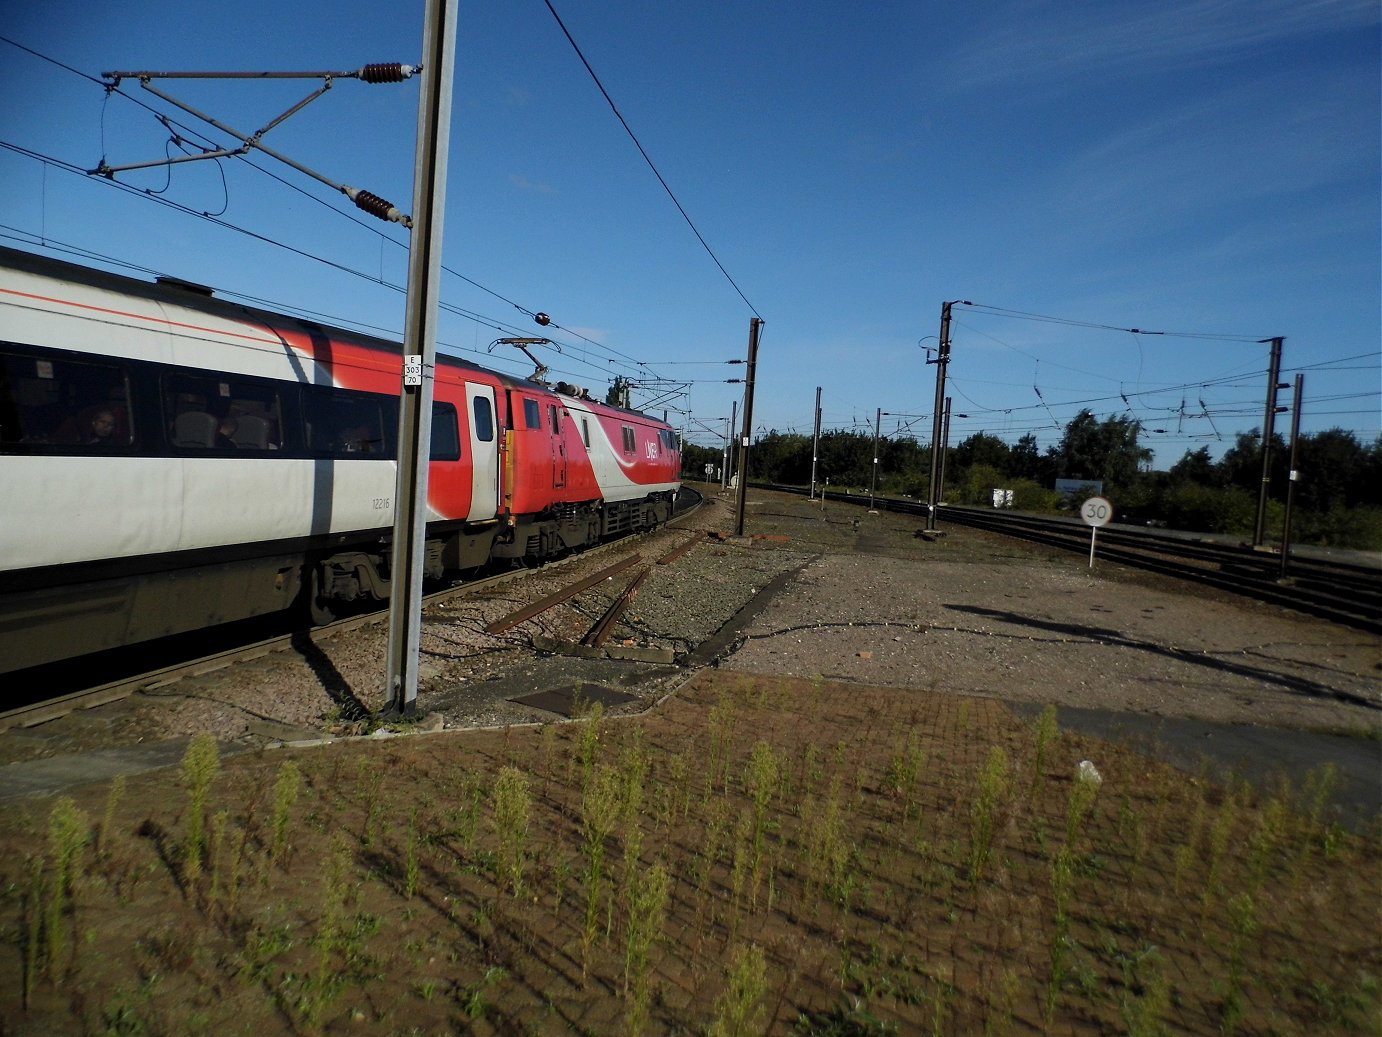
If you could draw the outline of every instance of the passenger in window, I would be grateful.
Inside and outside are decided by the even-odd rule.
[[[372,429],[368,424],[343,428],[338,435],[338,451],[352,453],[370,453],[374,452],[376,442]]]
[[[89,421],[89,433],[85,441],[85,445],[108,446],[114,446],[116,442],[116,418],[112,411],[104,408],[93,413]]]
[[[233,417],[227,416],[220,420],[215,436],[214,445],[216,449],[236,449],[236,444],[233,437],[238,429],[238,421]]]

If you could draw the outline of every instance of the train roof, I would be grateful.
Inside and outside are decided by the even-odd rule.
[[[333,339],[350,340],[384,351],[402,355],[403,345],[398,341],[330,325],[305,316],[287,314],[218,296],[215,288],[169,275],[157,275],[150,281],[69,261],[0,245],[0,267],[161,303],[187,308],[233,320],[243,320],[247,315],[272,327],[277,326],[325,335]],[[566,383],[560,381],[556,386],[493,370],[456,356],[438,351],[438,363],[486,373],[511,389],[519,387],[579,398],[603,407],[653,420],[642,412],[566,391]]]

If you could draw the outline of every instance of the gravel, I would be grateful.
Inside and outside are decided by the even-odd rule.
[[[614,544],[523,575],[499,589],[469,594],[429,608],[422,636],[422,675],[418,703],[426,726],[464,727],[552,721],[553,714],[511,701],[525,692],[581,683],[619,688],[635,697],[624,710],[645,709],[687,679],[684,666],[538,652],[533,645],[577,641],[638,567],[502,635],[487,634],[485,625],[635,551],[651,562],[695,538],[697,545],[673,564],[655,565],[609,642],[617,649],[669,653],[679,660],[731,623],[721,665],[735,670],[985,696],[1013,702],[1116,709],[1155,715],[1356,733],[1382,731],[1379,644],[1373,636],[1275,608],[1096,562],[1092,572],[1083,556],[1051,552],[965,528],[928,541],[908,517],[755,492],[749,496],[744,538],[722,534],[735,526],[732,496],[710,502],[682,523],[636,543]],[[0,734],[0,762],[212,731],[224,740],[254,743],[359,731],[358,718],[382,708],[387,624],[381,623],[178,683],[26,731]],[[760,593],[777,578],[784,586],[767,600]]]

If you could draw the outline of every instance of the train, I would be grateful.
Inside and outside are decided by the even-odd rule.
[[[197,284],[165,277],[147,281],[0,246],[0,674],[297,607],[318,623],[362,601],[388,599],[403,351],[398,343],[239,303]],[[627,392],[599,399],[577,386],[505,374],[439,354],[434,373],[425,565],[428,578],[452,579],[494,563],[537,564],[616,536],[650,529],[670,519],[680,487],[680,441],[672,426],[627,406]]]

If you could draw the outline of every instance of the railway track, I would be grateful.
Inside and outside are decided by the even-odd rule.
[[[1255,599],[1377,634],[1382,634],[1382,571],[1378,567],[1296,553],[1290,557],[1287,578],[1280,577],[1281,561],[1279,554],[1190,535],[1111,525],[1100,528],[1097,539],[1098,558]],[[942,506],[938,522],[979,529],[1086,556],[1090,552],[1091,529],[1076,519],[1011,513],[989,509]],[[829,499],[845,503],[925,517],[927,505],[914,501],[831,492]],[[764,488],[805,495],[807,491],[795,487],[773,486]]]
[[[88,709],[125,698],[136,693],[164,688],[181,680],[204,675],[277,652],[301,648],[304,639],[314,644],[387,621],[388,611],[384,609],[341,619],[309,630],[292,631],[189,660],[178,661],[143,672],[19,706],[0,713],[0,732],[19,727],[32,727],[83,709]],[[465,581],[422,597],[423,609],[460,598],[491,592],[532,570],[517,569]],[[686,487],[679,496],[677,510],[668,526],[673,526],[705,502],[700,492]],[[588,558],[629,548],[630,538],[623,538],[591,548],[577,556]],[[578,583],[576,591],[569,591],[559,600],[566,600],[583,589]],[[606,631],[618,617],[617,611],[605,621]],[[619,568],[632,564],[628,559]]]

